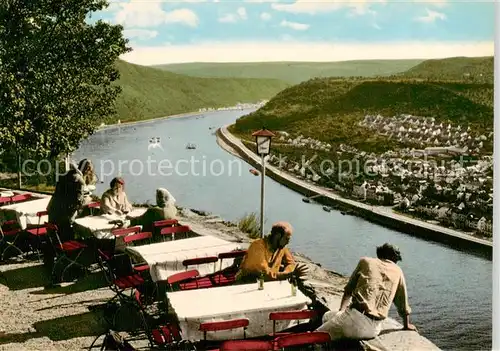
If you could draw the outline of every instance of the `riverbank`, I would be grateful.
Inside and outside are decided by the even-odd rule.
[[[106,329],[103,319],[102,310],[90,308],[103,303],[113,295],[107,286],[101,272],[96,272],[75,282],[54,288],[43,288],[46,284],[43,268],[39,263],[10,263],[0,266],[0,297],[3,302],[3,312],[0,316],[0,345],[2,350],[73,350],[87,348],[96,336]],[[437,346],[416,332],[404,331],[401,324],[389,317],[384,323],[381,335],[375,339],[362,343],[365,350],[440,350]],[[300,253],[294,252],[294,256],[298,262],[308,266],[308,283],[313,287],[318,298],[332,309],[338,309],[343,289],[348,278],[334,272],[326,270]],[[249,238],[234,225],[215,215],[200,215],[201,212],[181,209],[179,221],[184,224],[189,225],[194,232],[200,235],[212,235],[232,242],[249,243]],[[144,341],[132,344],[137,347],[144,347]]]
[[[280,183],[308,197],[321,196],[314,201],[327,205],[333,205],[338,209],[349,210],[352,214],[381,225],[407,234],[420,237],[424,239],[442,243],[457,249],[477,254],[492,260],[492,242],[462,233],[449,228],[445,228],[434,224],[415,219],[393,212],[391,208],[380,206],[374,206],[344,198],[332,192],[331,190],[297,178],[271,165],[266,165],[266,175]],[[237,138],[230,133],[225,125],[217,131],[218,144],[232,154],[242,159],[257,169],[261,170],[260,158],[250,150]]]
[[[113,129],[119,127],[126,127],[144,124],[159,121],[170,119],[182,118],[189,117],[197,117],[216,112],[236,110],[236,109],[240,109],[235,106],[231,106],[219,111],[219,110],[196,111],[160,117],[151,118],[138,121],[124,122],[111,124],[100,127],[95,132],[103,131],[109,129]],[[257,104],[253,107],[246,107],[241,110],[250,110],[258,108]]]

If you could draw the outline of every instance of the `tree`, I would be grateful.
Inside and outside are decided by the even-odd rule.
[[[114,102],[121,89],[112,83],[120,77],[114,64],[120,55],[130,51],[122,34],[123,26],[107,24],[101,20],[89,23],[92,14],[108,6],[107,0],[2,0],[0,4],[0,146],[6,150],[16,150],[19,156],[24,152],[32,157],[45,157],[54,158],[74,150],[78,147],[81,140],[92,134],[103,119],[115,113]]]

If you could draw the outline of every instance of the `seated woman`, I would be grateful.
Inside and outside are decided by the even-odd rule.
[[[163,188],[158,188],[156,191],[156,200],[157,206],[152,207],[148,208],[146,212],[140,217],[130,218],[131,222],[131,226],[140,225],[143,227],[142,231],[147,232],[152,232],[153,228],[153,222],[161,220],[176,219],[177,215],[177,209],[175,205],[175,198],[171,195],[167,189]]]
[[[272,226],[271,233],[263,238],[253,241],[248,250],[240,266],[240,270],[237,274],[236,279],[237,283],[253,283],[263,274],[265,280],[280,280],[289,278],[294,273],[296,266],[294,258],[288,248],[286,248],[290,240],[293,229],[289,223],[285,222],[278,222]],[[306,273],[301,267],[295,274],[301,275]]]
[[[127,213],[132,210],[132,206],[128,200],[126,194],[124,190],[124,180],[119,177],[115,177],[110,183],[110,189],[103,194],[101,198],[101,203],[100,207],[103,214],[107,214],[122,215]]]

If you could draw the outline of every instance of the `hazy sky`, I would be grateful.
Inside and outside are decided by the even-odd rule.
[[[399,58],[434,58],[456,56],[482,56],[493,55],[494,45],[494,1],[462,1],[442,0],[406,1],[384,0],[305,0],[283,1],[247,0],[236,1],[214,0],[157,1],[153,0],[114,0],[107,10],[92,16],[123,25],[134,51],[122,57],[127,61],[146,65],[166,63],[189,62],[321,61],[332,61],[356,59]]]

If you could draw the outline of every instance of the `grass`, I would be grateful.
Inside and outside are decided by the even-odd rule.
[[[288,83],[274,79],[213,78],[199,78],[185,76],[149,67],[132,64],[118,60],[117,65],[121,76],[117,83],[121,86],[123,90],[116,103],[117,109],[117,118],[107,123],[116,122],[119,118],[122,122],[135,121],[194,111],[206,107],[215,107],[232,106],[239,102],[257,102],[269,98],[290,85]]]
[[[259,218],[257,214],[253,212],[242,217],[238,222],[238,228],[243,232],[247,234],[250,239],[255,239],[260,238],[260,229]]]
[[[160,65],[155,67],[177,73],[191,76],[202,77],[223,77],[227,78],[231,77],[244,78],[273,78],[295,84],[317,77],[329,77],[336,76],[340,77],[355,76],[362,76],[367,77],[392,75],[403,72],[415,66],[424,60],[413,59],[411,60],[367,60],[332,62],[264,62],[242,63],[191,63]]]

